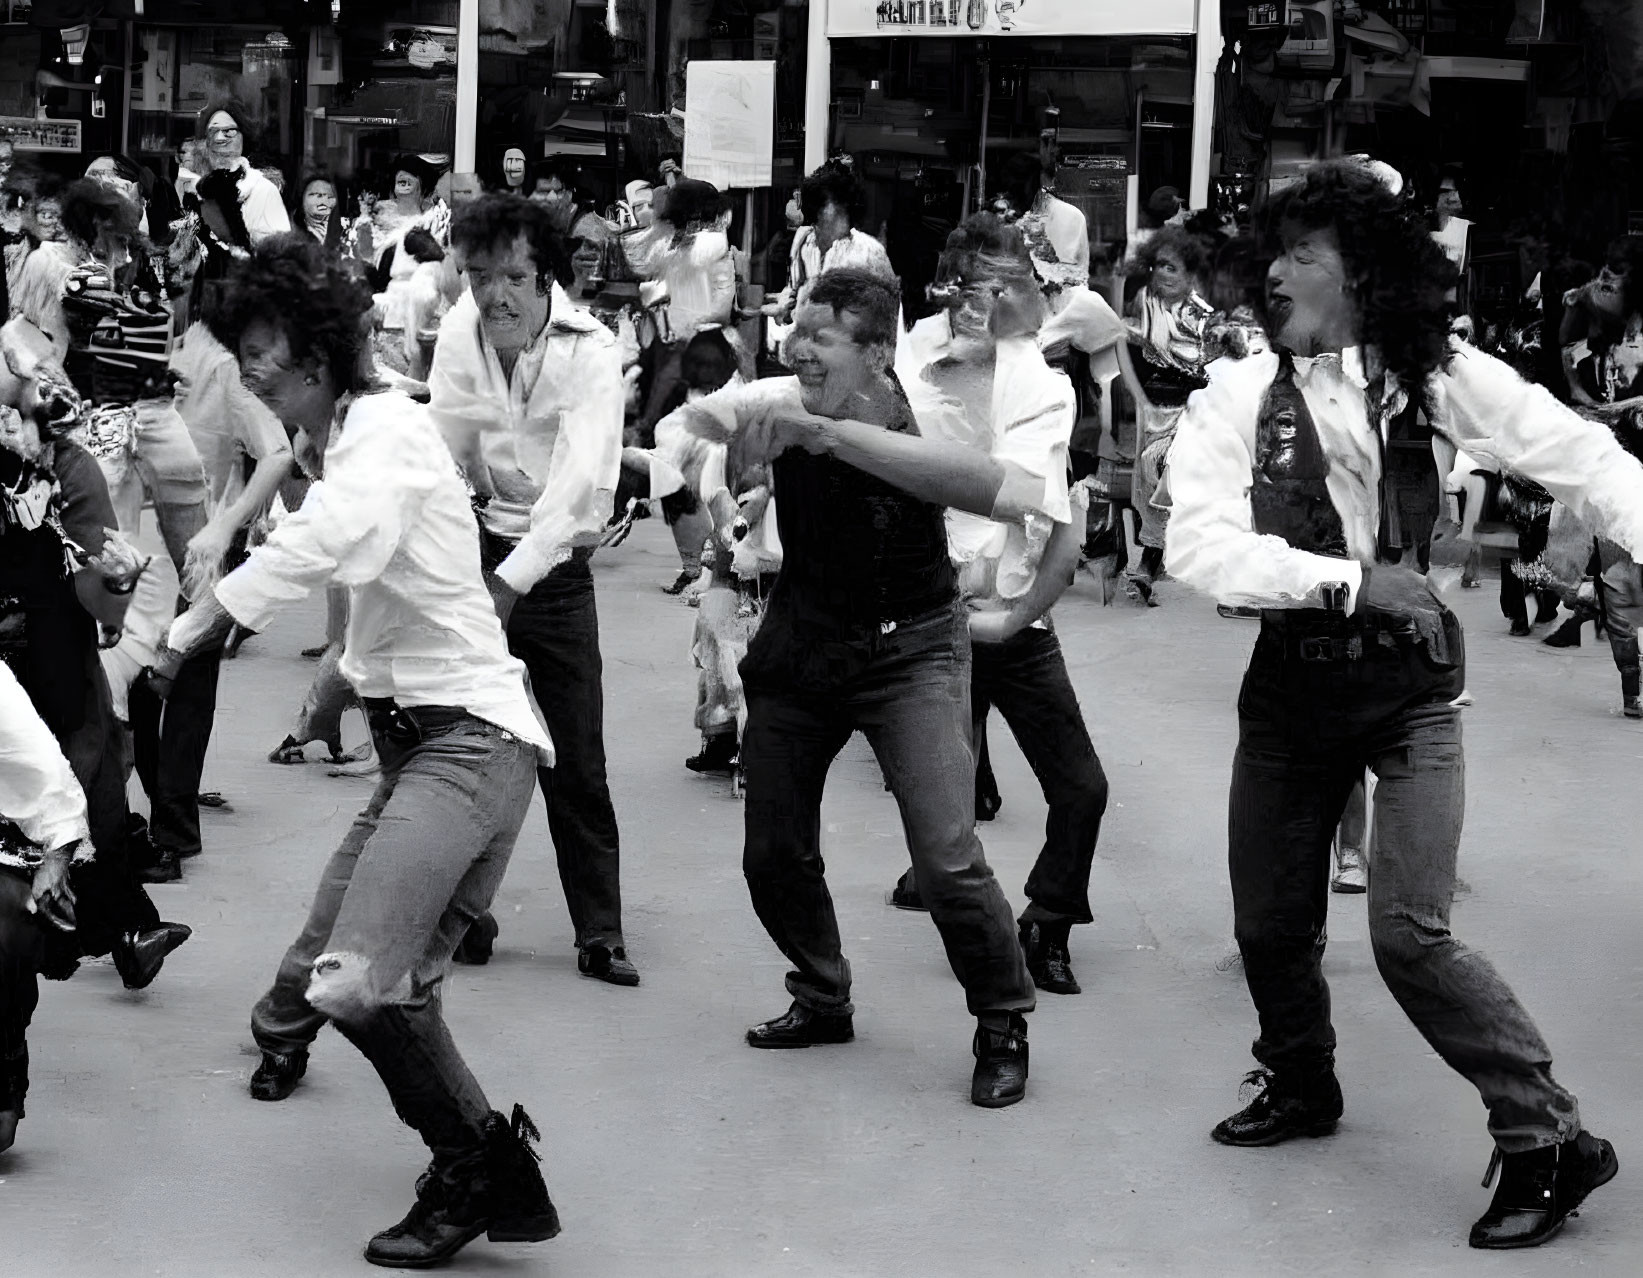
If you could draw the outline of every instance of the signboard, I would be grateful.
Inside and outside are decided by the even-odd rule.
[[[79,153],[82,149],[82,122],[76,118],[71,120],[0,116],[0,136],[11,141],[16,151],[25,152]]]
[[[769,187],[773,182],[775,63],[770,61],[730,61],[692,60],[687,67],[683,170],[688,177],[710,182],[721,189]]]
[[[947,0],[829,0],[826,35],[834,37],[937,35],[991,37],[1007,35],[1192,35],[1196,28],[1196,0]]]

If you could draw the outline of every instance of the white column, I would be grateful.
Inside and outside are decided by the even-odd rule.
[[[1214,140],[1216,67],[1221,56],[1223,43],[1219,0],[1197,0],[1192,140],[1188,203],[1192,209],[1206,208],[1209,202],[1210,169]]]
[[[458,32],[455,135],[453,151],[453,172],[463,173],[475,172],[479,89],[479,0],[460,0]]]
[[[829,0],[809,0],[806,86],[805,91],[805,138],[804,171],[808,173],[819,167],[826,160],[830,131],[830,107],[831,67],[830,46],[826,33]]]

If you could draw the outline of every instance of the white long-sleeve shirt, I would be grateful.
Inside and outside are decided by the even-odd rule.
[[[1172,509],[1167,539],[1166,568],[1172,576],[1229,604],[1274,609],[1320,607],[1324,583],[1345,582],[1354,607],[1365,567],[1374,564],[1379,517],[1380,446],[1375,434],[1386,422],[1370,422],[1362,357],[1354,348],[1340,357],[1295,358],[1296,383],[1313,418],[1329,467],[1325,488],[1343,523],[1349,557],[1344,559],[1304,552],[1276,536],[1255,533],[1250,498],[1260,409],[1279,368],[1279,356],[1269,351],[1240,361],[1220,360],[1208,367],[1209,386],[1190,397],[1169,456]],[[1436,430],[1477,459],[1534,480],[1634,556],[1643,560],[1643,466],[1622,449],[1607,428],[1581,418],[1541,387],[1526,382],[1505,364],[1456,340],[1449,363],[1431,378],[1430,420]]]
[[[596,547],[611,515],[620,472],[626,391],[616,340],[594,316],[576,306],[556,284],[552,292],[550,320],[537,341],[520,355],[510,378],[482,331],[479,311],[470,291],[453,306],[442,323],[429,378],[431,419],[443,434],[451,452],[478,489],[493,494],[482,515],[486,530],[517,545],[498,568],[498,574],[515,592],[526,593],[578,547]]]
[[[29,697],[9,667],[0,662],[0,818],[15,824],[26,838],[48,851],[89,839],[85,796],[53,734],[39,717]]]
[[[349,588],[349,616],[340,671],[362,697],[393,698],[404,706],[457,706],[537,747],[545,762],[552,763],[553,747],[529,704],[522,663],[510,655],[481,571],[477,527],[466,488],[426,408],[397,391],[363,396],[353,403],[325,450],[323,478],[313,484],[299,509],[286,517],[248,560],[214,587],[217,599],[241,626],[261,630],[282,607],[333,581]],[[172,625],[169,646],[187,652],[202,626],[194,609]]]

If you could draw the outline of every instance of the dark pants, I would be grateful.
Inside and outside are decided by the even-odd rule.
[[[27,913],[31,898],[31,876],[22,871],[0,868],[0,1111],[11,1111],[22,1117],[29,1082],[27,1032],[38,1003],[38,973],[45,956],[45,931],[37,916]]]
[[[1504,1152],[1519,1152],[1570,1138],[1580,1127],[1575,1099],[1551,1078],[1551,1052],[1515,996],[1487,960],[1451,935],[1449,924],[1464,803],[1464,767],[1459,712],[1450,704],[1464,687],[1464,663],[1440,670],[1419,650],[1402,646],[1390,636],[1366,636],[1360,659],[1304,660],[1301,626],[1264,622],[1239,698],[1240,738],[1233,765],[1228,833],[1236,934],[1261,1027],[1254,1055],[1276,1073],[1305,1076],[1332,1068],[1335,1039],[1321,962],[1333,836],[1350,793],[1368,765],[1380,780],[1375,796],[1376,845],[1369,878],[1370,937],[1379,972],[1405,1012],[1438,1054],[1477,1087],[1490,1113],[1489,1128]],[[1455,656],[1460,657],[1458,622],[1451,621]]]
[[[216,648],[190,658],[181,665],[170,697],[162,701],[143,678],[134,682],[128,695],[135,767],[150,802],[149,829],[156,845],[185,857],[198,854],[202,849],[198,796],[215,715],[222,648]]]
[[[506,631],[510,652],[526,665],[534,695],[556,750],[556,767],[539,770],[540,786],[577,946],[622,947],[619,833],[607,779],[603,726],[602,665],[594,585],[586,560],[579,557],[549,575],[515,605]]]
[[[783,686],[763,671],[756,679],[744,660],[749,719],[741,748],[746,770],[744,871],[755,912],[793,968],[786,985],[797,1002],[820,1011],[849,1012],[851,978],[824,872],[820,843],[820,807],[828,769],[854,730],[864,733],[897,800],[921,891],[974,1013],[1031,1010],[1035,999],[1008,902],[986,862],[973,818],[974,759],[971,752],[970,649],[966,619],[955,609],[905,623],[878,639],[863,668],[824,692]],[[792,624],[772,610],[763,626]]]
[[[978,741],[990,706],[998,707],[1039,782],[1048,809],[1044,844],[1024,888],[1029,902],[1022,920],[1093,922],[1088,897],[1089,878],[1108,795],[1108,783],[1084,723],[1056,635],[1048,629],[1027,628],[1002,644],[975,645],[971,685],[972,715]]]
[[[384,770],[378,787],[325,868],[304,929],[282,960],[274,984],[252,1011],[252,1033],[263,1050],[284,1053],[306,1048],[329,1019],[375,1066],[401,1119],[418,1131],[437,1158],[454,1158],[478,1146],[490,1106],[451,1038],[442,1014],[442,992],[452,953],[470,925],[488,909],[506,869],[529,803],[536,751],[497,728],[451,708],[409,710],[420,740],[409,740],[388,728],[379,713],[371,714],[373,738]]]
[[[1522,579],[1513,570],[1514,559],[1506,559],[1500,565],[1501,577],[1499,599],[1502,614],[1517,627],[1528,626],[1531,621],[1528,611],[1528,602],[1531,597],[1536,601],[1537,611],[1533,620],[1538,621],[1555,613],[1558,605],[1557,595],[1549,589],[1527,589]]]

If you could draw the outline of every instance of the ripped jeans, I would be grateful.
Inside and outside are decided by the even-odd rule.
[[[1350,793],[1367,766],[1374,769],[1376,840],[1370,868],[1368,905],[1372,950],[1380,974],[1406,1014],[1442,1059],[1476,1086],[1489,1112],[1489,1129],[1503,1152],[1520,1152],[1568,1139],[1581,1129],[1576,1100],[1551,1078],[1551,1052],[1525,1010],[1487,959],[1455,938],[1448,927],[1464,807],[1464,764],[1459,711],[1450,704],[1464,687],[1464,661],[1446,670],[1387,636],[1370,636],[1355,659],[1320,660],[1320,647],[1270,619],[1264,623],[1239,696],[1240,738],[1233,764],[1229,826],[1230,869],[1237,939],[1261,1027],[1253,1055],[1275,1073],[1303,1076],[1332,1068],[1335,1043],[1320,946],[1327,909],[1332,839]]]
[[[383,770],[382,781],[325,868],[305,928],[282,960],[274,984],[252,1011],[252,1032],[263,1050],[281,1054],[308,1048],[327,1019],[367,1057],[378,1072],[401,1119],[419,1132],[437,1158],[455,1158],[479,1145],[490,1106],[451,1038],[442,1015],[442,987],[455,948],[472,923],[488,909],[505,872],[538,779],[536,749],[455,707],[418,707],[393,713],[373,702],[368,713]]]

